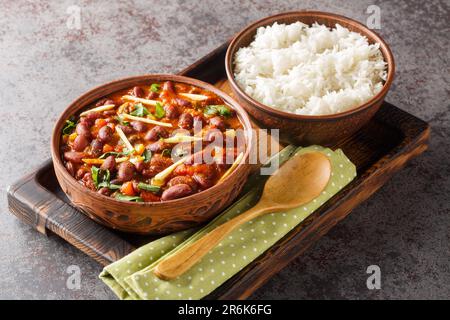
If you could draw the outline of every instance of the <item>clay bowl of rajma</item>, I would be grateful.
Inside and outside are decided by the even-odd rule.
[[[280,129],[280,141],[287,143],[293,143],[302,145],[319,144],[327,146],[333,145],[356,132],[370,120],[380,108],[394,78],[395,67],[393,55],[388,45],[379,35],[362,24],[347,17],[329,13],[313,11],[297,11],[278,14],[262,19],[251,24],[238,33],[231,42],[228,48],[225,61],[227,77],[235,97],[260,127],[275,129]],[[236,53],[242,48],[248,48],[255,38],[258,28],[271,26],[275,23],[288,25],[298,22],[304,23],[310,27],[315,23],[334,29],[337,24],[367,38],[369,45],[378,43],[386,68],[385,78],[379,91],[363,103],[355,106],[348,110],[327,114],[301,114],[290,112],[285,109],[268,105],[260,102],[262,99],[257,99],[248,94],[236,78]]]
[[[174,75],[155,74],[131,77],[101,85],[82,95],[69,105],[59,118],[53,130],[51,145],[52,155],[56,176],[63,191],[77,208],[94,220],[105,226],[125,232],[140,234],[164,234],[189,228],[206,222],[214,217],[237,197],[246,181],[251,169],[248,161],[252,140],[251,124],[245,110],[230,97],[211,85],[195,79]],[[191,155],[198,154],[193,147],[196,142],[200,144],[200,153],[205,152],[207,143],[215,140],[208,134],[215,130],[224,132],[224,139],[238,140],[236,135],[239,131],[242,143],[228,149],[223,141],[223,150],[218,147],[212,153],[213,161],[188,162],[182,159],[192,158],[184,153],[187,149],[176,149],[177,144],[192,147]],[[194,126],[200,123],[205,131],[200,131],[200,139],[196,138]],[[225,161],[215,160],[233,154]],[[183,152],[174,157],[175,150]],[[181,134],[177,130],[185,130]]]

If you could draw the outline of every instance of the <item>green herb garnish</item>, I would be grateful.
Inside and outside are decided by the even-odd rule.
[[[143,152],[144,162],[146,163],[150,162],[152,157],[152,153],[149,149],[145,149],[144,154]]]
[[[113,184],[109,184],[107,187],[112,190],[118,190],[123,186],[119,185]]]
[[[101,159],[105,159],[110,156],[112,155],[116,157],[121,156],[127,156],[131,154],[131,152],[129,151],[116,152],[110,151],[112,152],[107,152],[103,154],[98,158]]]
[[[110,183],[110,174],[109,170],[103,171],[102,169],[101,173],[106,172],[102,177],[103,182],[98,183],[97,189],[105,187],[109,188],[111,184]]]
[[[149,191],[153,193],[157,193],[162,189],[158,186],[157,186],[140,182],[138,185],[138,188],[142,190]]]
[[[139,117],[143,117],[150,114],[150,113],[146,107],[145,107],[140,103],[134,105],[135,109],[134,111],[129,114],[135,116]]]
[[[76,126],[75,122],[71,120],[66,120],[66,123],[62,131],[63,135],[70,134],[72,131]]]
[[[104,170],[99,169],[101,170],[98,171],[98,183],[97,188],[108,187],[109,187],[110,183],[110,172],[108,169]]]
[[[102,182],[98,184],[97,189],[103,188],[104,187],[108,188],[109,184],[105,182]]]
[[[141,197],[137,196],[127,196],[120,193],[117,193],[115,197],[118,200],[134,202],[143,202],[143,199]]]
[[[150,86],[150,90],[153,92],[158,93],[160,89],[160,85],[155,83]]]
[[[209,105],[208,107],[207,105],[204,111],[204,114],[209,116],[218,114],[225,117],[230,117],[232,114],[231,110],[226,106],[224,105]]]
[[[159,119],[163,118],[165,115],[165,111],[162,105],[160,104],[162,103],[157,102],[155,108],[155,117]]]
[[[116,115],[115,120],[119,122],[120,125],[123,125],[128,126],[130,123],[129,122],[124,120],[122,116],[117,116]]]
[[[92,166],[91,171],[91,175],[95,186],[98,190],[98,186],[99,182],[98,183],[99,173],[100,169],[98,167],[94,166]]]
[[[93,181],[96,188],[96,189],[100,189],[101,188],[106,187],[112,190],[115,190],[120,189],[121,185],[115,185],[110,183],[110,173],[109,169],[103,170],[95,166],[92,166],[91,171]]]

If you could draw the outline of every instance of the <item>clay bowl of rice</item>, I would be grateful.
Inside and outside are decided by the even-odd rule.
[[[331,146],[353,134],[368,122],[379,109],[393,81],[395,68],[393,55],[384,40],[372,30],[358,22],[342,16],[329,13],[309,11],[299,11],[280,14],[262,19],[250,25],[237,34],[230,44],[226,56],[226,71],[230,85],[235,96],[260,127],[272,129],[280,129],[280,141],[287,143],[294,143],[302,145],[317,144]]]

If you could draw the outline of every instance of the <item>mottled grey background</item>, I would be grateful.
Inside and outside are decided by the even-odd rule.
[[[365,9],[374,3],[381,8],[381,34],[391,46],[397,61],[397,77],[388,97],[388,101],[430,122],[433,130],[430,151],[412,162],[369,200],[362,205],[304,255],[292,263],[253,295],[254,299],[357,299],[450,298],[449,242],[450,215],[450,162],[449,41],[450,1],[325,1],[119,1],[16,1],[0,0],[0,132],[0,211],[0,298],[26,299],[114,299],[113,294],[96,278],[101,269],[98,264],[57,237],[46,238],[20,222],[8,212],[5,189],[9,184],[49,157],[49,141],[53,124],[64,108],[79,95],[92,87],[117,78],[153,72],[176,72],[212,50],[250,22],[274,13],[295,9],[316,9],[342,14],[365,23],[368,16]],[[366,267],[372,264],[380,265],[382,272],[382,290],[370,291],[366,288]],[[66,288],[66,267],[78,264],[82,272],[82,290],[72,291]],[[71,5],[81,6],[81,30],[68,30],[66,9]]]

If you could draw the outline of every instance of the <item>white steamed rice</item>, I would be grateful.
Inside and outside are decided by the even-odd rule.
[[[319,115],[340,113],[356,107],[368,101],[380,91],[386,78],[386,66],[378,44],[369,44],[366,37],[351,31],[337,24],[335,28],[331,29],[323,25],[316,24],[309,26],[300,22],[288,25],[275,23],[271,26],[258,28],[254,41],[247,47],[239,49],[234,56],[235,72],[235,78],[240,86],[249,96],[266,105],[288,112],[306,115]]]

